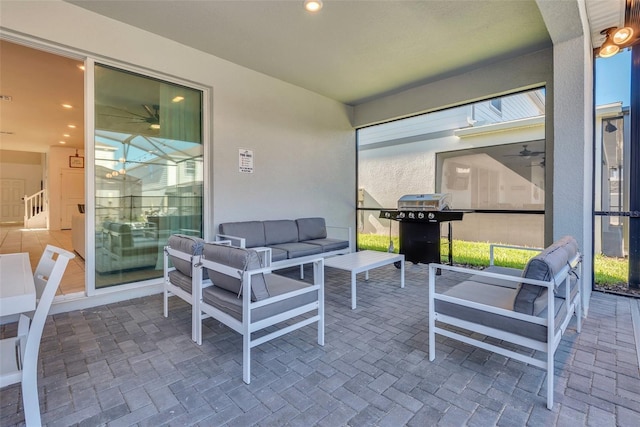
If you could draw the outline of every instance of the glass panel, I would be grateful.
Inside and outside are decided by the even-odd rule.
[[[631,159],[630,153],[632,141],[630,129],[631,77],[632,58],[630,50],[625,50],[610,58],[596,58],[595,90],[596,96],[596,127],[594,149],[594,211],[594,271],[595,289],[626,294],[634,293],[629,287],[630,245],[629,215],[630,211],[630,196],[637,184],[630,181]]]
[[[179,233],[202,236],[203,155],[202,134],[202,92],[197,90],[101,65],[95,65],[95,120],[96,252],[96,288],[162,277],[163,271],[163,247],[172,233]]]
[[[397,234],[397,224],[378,217],[380,209],[396,209],[398,199],[406,194],[451,193],[451,209],[496,210],[502,212],[465,214],[463,221],[453,223],[454,238],[472,241],[488,241],[536,246],[543,245],[544,221],[545,191],[545,89],[542,88],[377,125],[358,130],[358,242],[370,241],[377,235],[381,242],[366,243],[371,246],[387,247]]]

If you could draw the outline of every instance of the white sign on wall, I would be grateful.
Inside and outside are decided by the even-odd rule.
[[[239,151],[239,173],[254,173],[254,157],[253,150],[244,149],[240,148]]]

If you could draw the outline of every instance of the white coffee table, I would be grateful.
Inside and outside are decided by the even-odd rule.
[[[400,281],[402,289],[404,286],[404,255],[385,252],[366,250],[328,258],[324,261],[325,266],[351,272],[351,301],[352,309],[356,309],[356,275],[365,271],[365,280],[368,280],[368,271],[382,266],[396,263],[400,263],[401,277]]]

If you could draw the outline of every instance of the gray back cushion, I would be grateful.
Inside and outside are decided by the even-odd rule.
[[[529,261],[522,274],[522,277],[536,280],[549,281],[577,254],[578,246],[574,238],[570,236],[565,236],[554,243]],[[534,315],[538,315],[546,308],[546,304],[541,300],[546,297],[546,288],[528,284],[522,284],[514,302],[514,311]]]
[[[270,245],[282,243],[290,243],[298,241],[298,228],[296,222],[293,220],[271,220],[271,221],[263,221],[265,234],[266,244]]]
[[[201,238],[197,237],[178,234],[174,234],[169,237],[168,242],[168,246],[173,249],[189,255],[201,255],[205,241]],[[173,256],[169,255],[169,258],[176,269],[183,274],[189,277],[192,277],[191,267],[191,263]]]
[[[318,239],[323,239],[327,237],[327,233],[326,226],[324,218],[301,218],[296,220],[298,228],[298,237],[299,241],[311,240]]]
[[[230,276],[211,269],[207,269],[208,275],[211,280],[213,285],[234,293],[238,296],[242,295],[243,285],[241,281],[242,275],[245,270],[252,270],[261,268],[259,256],[255,250],[206,243],[203,250],[204,259],[231,267],[237,270],[236,276]],[[269,293],[265,279],[263,274],[252,275],[251,281],[252,283],[252,291],[251,300],[255,302],[269,297]]]
[[[244,238],[245,242],[247,248],[265,246],[265,232],[263,224],[261,221],[246,221],[244,222],[239,222],[221,223],[219,226],[219,230],[220,234]]]

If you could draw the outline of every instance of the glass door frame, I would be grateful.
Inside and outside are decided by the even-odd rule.
[[[212,211],[213,188],[212,181],[212,170],[213,162],[212,157],[211,117],[212,105],[211,98],[212,88],[189,81],[138,67],[103,58],[88,56],[85,60],[85,195],[85,246],[90,249],[85,260],[85,271],[86,293],[88,297],[96,296],[135,289],[147,286],[162,286],[162,277],[105,288],[97,289],[95,285],[95,233],[92,231],[96,229],[95,216],[96,211],[95,164],[95,69],[96,63],[102,64],[148,77],[192,88],[202,92],[202,133],[203,155],[203,235],[206,240],[210,236],[212,220],[211,216],[207,213]]]

